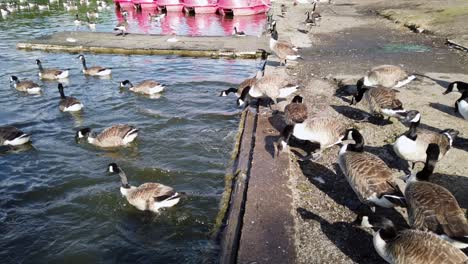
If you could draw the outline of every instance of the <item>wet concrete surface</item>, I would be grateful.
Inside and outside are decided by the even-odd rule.
[[[115,54],[138,54],[161,55],[176,55],[198,57],[210,57],[257,58],[262,56],[260,49],[266,50],[268,46],[267,38],[263,37],[259,38],[254,36],[236,37],[200,37],[178,36],[147,35],[143,34],[129,34],[125,36],[117,36],[113,33],[95,32],[59,32],[51,35],[18,43],[16,48],[27,50],[37,50],[70,52],[74,53],[83,52],[108,53]]]

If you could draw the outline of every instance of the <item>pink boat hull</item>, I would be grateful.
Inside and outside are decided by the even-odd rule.
[[[219,0],[218,5],[218,10],[221,15],[227,15],[231,14],[235,16],[238,15],[251,15],[263,13],[268,12],[270,4],[270,0]]]
[[[125,7],[123,8],[129,7],[133,7],[133,1],[131,0],[114,0],[114,4],[118,7]]]
[[[143,10],[144,9],[153,8],[157,7],[157,0],[133,0],[133,3],[136,4],[140,4]]]
[[[218,9],[217,4],[218,0],[184,0],[184,12],[188,12],[192,11],[196,13],[216,13],[217,9]]]
[[[158,0],[157,3],[158,8],[160,11],[165,9],[168,12],[180,12],[182,11],[184,7],[183,3],[180,2],[182,1],[176,0]]]

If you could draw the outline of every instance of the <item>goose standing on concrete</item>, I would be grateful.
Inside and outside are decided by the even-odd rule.
[[[14,76],[11,76],[10,79],[10,83],[12,83],[14,88],[19,91],[28,93],[29,94],[39,94],[41,93],[41,89],[40,85],[28,80],[19,81],[18,77]]]
[[[28,143],[30,140],[30,135],[27,134],[13,126],[0,126],[0,146],[7,146],[5,145],[15,146],[22,145]]]
[[[455,112],[457,112],[466,120],[468,120],[468,90],[467,90],[463,92],[461,97],[456,101],[455,106]]]
[[[275,74],[270,74],[272,75],[267,75],[262,78],[255,81],[252,86],[248,86],[244,88],[240,96],[237,100],[238,106],[243,106],[245,103],[248,96],[252,98],[268,98],[276,104],[278,99],[282,99],[286,98],[290,95],[297,91],[299,87],[298,85],[289,85],[287,77],[281,75]]]
[[[75,97],[65,96],[64,92],[64,88],[62,84],[60,83],[58,84],[58,88],[60,95],[61,99],[59,105],[59,107],[60,111],[65,112],[76,112],[82,110],[83,106],[83,104],[79,101]]]
[[[139,83],[134,86],[129,80],[125,80],[120,83],[120,88],[126,87],[126,84],[130,86],[129,90],[133,92],[138,93],[149,95],[153,95],[161,92],[164,91],[165,87],[160,83],[154,80],[145,80]]]
[[[276,146],[278,154],[282,151],[287,148],[289,140],[292,135],[301,140],[305,140],[318,143],[320,144],[320,150],[304,158],[305,159],[309,159],[316,160],[320,158],[321,154],[324,150],[342,142],[342,140],[346,134],[347,126],[335,117],[308,117],[308,112],[307,107],[303,102],[303,98],[300,96],[295,96],[290,104],[287,105],[284,112],[285,116],[286,126],[281,133]]]
[[[127,33],[128,24],[126,16],[124,16],[123,21],[118,23],[114,28],[114,31],[121,31],[115,36],[123,35],[121,36],[125,36]]]
[[[36,59],[36,64],[38,65],[39,71],[38,76],[39,74],[40,79],[49,80],[55,80],[68,78],[69,74],[69,70],[67,69],[68,70],[50,69],[44,69],[42,65],[42,62],[38,59]]]
[[[445,92],[443,92],[444,95],[449,93],[456,89],[461,93],[465,92],[463,91],[468,91],[468,83],[463,82],[459,81],[456,81],[449,84],[448,87]]]
[[[364,98],[366,100],[369,111],[373,114],[381,115],[383,116],[400,118],[402,116],[400,114],[405,112],[402,102],[397,98],[398,91],[389,88],[379,87],[361,87],[356,95],[353,96],[351,103],[351,105],[358,103]]]
[[[83,68],[82,71],[85,75],[94,76],[107,76],[111,74],[111,70],[110,68],[106,68],[99,66],[97,66],[87,67],[86,62],[84,55],[79,55],[77,58],[81,60]]]
[[[134,206],[139,210],[144,211],[151,211],[157,214],[161,208],[174,206],[180,201],[180,194],[170,187],[159,183],[145,183],[137,187],[129,185],[127,177],[121,168],[115,163],[108,164],[108,171],[111,173],[115,173],[119,174],[121,181],[120,191],[130,204]]]
[[[278,33],[276,29],[276,26],[273,26],[273,31],[272,31],[270,40],[269,45],[270,48],[276,55],[280,60],[280,63],[284,63],[285,66],[288,60],[294,61],[301,57],[298,53],[298,51],[297,47],[295,47],[290,43],[283,41],[278,41]]]
[[[264,75],[265,68],[267,63],[266,59],[262,64],[262,68],[258,71],[256,75],[243,81],[239,84],[237,88],[233,88],[233,87],[227,89],[221,92],[220,96],[224,97],[228,95],[230,93],[235,93],[238,98],[241,96],[243,90],[247,87],[251,87],[255,84],[256,80],[262,78]]]
[[[366,75],[357,82],[357,89],[359,90],[361,87],[366,86],[370,87],[375,86],[382,86],[388,88],[399,88],[407,84],[416,78],[414,75],[408,75],[401,67],[392,65],[381,65],[371,69]]]
[[[316,25],[320,26],[320,22],[322,17],[320,13],[317,11],[316,10],[316,4],[318,3],[314,3],[313,8],[311,13],[309,12],[307,12],[307,16],[306,23],[310,23],[310,25],[316,26]]]
[[[428,145],[432,143],[437,144],[440,150],[439,160],[447,154],[459,132],[457,130],[447,129],[438,133],[426,130],[418,129],[422,115],[417,110],[412,110],[402,114],[406,116],[403,120],[403,122],[410,122],[410,128],[406,133],[397,138],[397,139],[393,145],[393,149],[398,156],[403,159],[413,163],[412,167],[414,168],[415,163],[419,162],[423,163],[427,160],[426,153]]]
[[[103,148],[111,148],[116,147],[125,146],[134,141],[138,135],[138,129],[132,126],[123,124],[114,125],[105,129],[97,135],[92,134],[90,128],[84,128],[76,132],[76,140],[86,139],[88,143]]]
[[[392,221],[384,218],[374,216],[365,219],[367,226],[377,228],[373,236],[373,243],[376,251],[387,263],[396,264],[463,264],[468,262],[468,258],[463,252],[452,245],[448,242],[431,233],[418,230],[409,229],[398,231]]]
[[[426,152],[427,158],[424,169],[419,172],[410,176],[405,191],[405,197],[408,207],[408,215],[409,223],[412,228],[424,231],[431,231],[439,235],[444,239],[450,242],[457,248],[464,248],[468,247],[468,222],[463,211],[454,196],[446,188],[428,181],[433,172],[439,156],[439,147],[435,144],[429,144]]]
[[[338,160],[339,165],[348,182],[361,202],[369,206],[375,212],[375,206],[390,208],[397,206],[405,205],[403,194],[395,181],[392,170],[378,157],[370,153],[364,152],[364,141],[363,137],[359,131],[355,129],[348,129],[342,141],[343,145],[340,150]],[[402,201],[397,203],[394,201]]]

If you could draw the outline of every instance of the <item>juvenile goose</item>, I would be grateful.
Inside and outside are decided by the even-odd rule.
[[[228,95],[230,93],[235,93],[237,97],[241,97],[242,92],[246,87],[250,87],[254,85],[257,79],[263,77],[267,61],[266,60],[262,63],[262,67],[259,71],[258,70],[256,75],[243,81],[239,84],[237,88],[233,88],[233,87],[227,89],[221,92],[220,96],[224,97]]]
[[[393,149],[398,156],[403,159],[413,163],[412,167],[414,168],[415,163],[420,162],[424,163],[427,159],[426,155],[426,151],[429,144],[433,143],[438,145],[440,150],[439,161],[444,156],[445,156],[450,149],[452,144],[459,132],[457,130],[447,129],[439,133],[426,130],[418,129],[418,125],[420,124],[421,114],[415,110],[411,110],[406,113],[402,113],[405,117],[402,122],[410,122],[410,128],[406,133],[397,138],[397,139],[393,145]]]
[[[309,159],[316,160],[320,158],[323,151],[328,148],[340,143],[344,137],[347,129],[346,125],[342,122],[333,117],[309,117],[307,107],[303,102],[303,98],[300,96],[295,96],[290,104],[287,105],[284,112],[285,116],[286,126],[281,133],[276,146],[277,147],[278,155],[282,150],[287,148],[289,140],[292,135],[301,140],[306,140],[320,144],[320,150],[303,159]]]
[[[104,148],[108,148],[124,146],[134,141],[138,134],[138,129],[134,127],[129,125],[120,124],[118,125],[114,125],[105,129],[97,135],[92,134],[90,128],[84,128],[78,131],[77,130],[76,139],[78,140],[86,137],[87,142],[98,147]]]
[[[30,135],[27,134],[13,126],[0,126],[0,146],[4,146],[8,145],[12,146],[16,146],[25,144],[30,141]]]
[[[273,26],[273,31],[272,31],[270,40],[269,45],[270,48],[276,55],[285,66],[288,59],[294,61],[301,57],[298,53],[298,49],[295,47],[290,43],[283,41],[279,42],[278,39],[278,33],[276,29],[276,26]]]
[[[357,89],[359,90],[363,85],[368,86],[382,86],[388,88],[398,88],[403,86],[407,84],[411,81],[415,79],[415,75],[408,75],[401,67],[392,65],[381,65],[371,69],[371,70],[366,73],[366,75],[357,82]]]
[[[369,110],[372,114],[387,116],[388,118],[393,117],[400,118],[400,114],[406,111],[403,107],[402,103],[397,97],[398,91],[389,88],[379,87],[361,87],[356,95],[353,96],[351,103],[351,105],[359,103],[362,100],[363,96],[367,103]]]
[[[242,91],[241,96],[237,100],[238,106],[243,106],[246,100],[247,96],[249,96],[252,98],[268,98],[276,104],[278,99],[282,99],[287,97],[292,94],[298,90],[299,86],[296,85],[292,86],[288,84],[288,79],[283,76],[276,74],[275,75],[271,74],[272,75],[267,75],[260,79],[258,79],[250,86],[245,87]]]
[[[424,231],[432,231],[453,244],[456,248],[464,248],[468,247],[468,222],[463,211],[454,196],[445,188],[439,185],[429,182],[429,178],[432,174],[438,159],[439,153],[439,147],[435,144],[429,144],[426,152],[427,158],[424,169],[419,172],[410,176],[405,191],[405,196],[408,207],[408,215],[409,223],[412,228]]]
[[[378,254],[387,262],[393,264],[464,264],[468,262],[468,258],[463,252],[444,240],[431,233],[418,230],[407,229],[398,231],[392,221],[385,218],[369,217],[366,221],[370,226],[378,229],[373,236],[373,241],[374,247]]]
[[[235,28],[234,26],[234,31],[233,35],[237,36],[242,37],[246,36],[245,32],[241,31],[238,31],[236,26]]]
[[[459,81],[454,82],[450,83],[448,87],[445,92],[443,92],[444,95],[449,93],[453,91],[453,89],[457,89],[460,93],[462,93],[466,91],[468,91],[468,83],[463,82]]]
[[[395,181],[392,170],[378,157],[370,153],[364,152],[364,141],[363,137],[359,131],[355,129],[347,129],[346,135],[343,139],[343,145],[340,150],[338,160],[339,165],[348,182],[361,202],[369,206],[375,212],[375,206],[389,208],[404,205],[404,200],[403,195]],[[399,200],[403,202],[394,203]],[[349,141],[354,142],[349,144]]]
[[[94,76],[107,76],[111,74],[111,70],[110,68],[106,68],[99,66],[87,67],[86,62],[84,55],[79,55],[77,58],[81,60],[83,68],[83,70],[82,70],[85,75]]]
[[[126,87],[127,83],[130,87],[129,90],[133,92],[138,93],[149,95],[151,95],[162,92],[165,88],[162,84],[154,80],[145,80],[139,83],[134,86],[129,80],[125,80],[120,83],[120,88]]]
[[[468,90],[467,90],[463,92],[461,97],[456,101],[455,106],[455,112],[457,112],[461,115],[462,115],[465,120],[468,120]]]
[[[128,23],[126,17],[125,15],[123,21],[118,23],[114,28],[114,31],[119,31],[122,33],[119,33],[115,36],[119,36],[120,35],[125,36],[127,33]]]
[[[69,70],[62,70],[51,68],[53,69],[44,69],[40,60],[38,59],[36,59],[36,64],[38,65],[39,71],[38,76],[39,74],[40,79],[49,80],[56,80],[61,79],[68,78],[69,74]]]
[[[144,211],[150,211],[158,213],[161,208],[174,206],[180,201],[180,194],[170,187],[159,183],[145,183],[137,187],[129,185],[127,177],[121,168],[116,163],[112,163],[108,165],[108,172],[119,174],[121,181],[120,191],[130,204],[134,206],[139,210]]]
[[[65,112],[74,112],[82,110],[83,106],[83,104],[79,101],[75,97],[65,96],[63,88],[63,86],[60,82],[58,85],[58,89],[60,94],[61,99],[59,105],[59,107],[60,111]]]
[[[28,93],[29,94],[38,94],[41,92],[41,88],[40,85],[28,80],[19,81],[18,77],[14,76],[11,76],[10,79],[10,83],[12,83],[15,89],[19,91]]]

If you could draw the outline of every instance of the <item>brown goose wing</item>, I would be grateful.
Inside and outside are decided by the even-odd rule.
[[[459,237],[468,236],[468,222],[465,217],[464,214],[455,198],[448,190],[441,186],[428,182],[417,182],[408,185],[405,194],[409,207],[410,224],[415,228],[422,230],[428,230],[440,234],[444,233],[451,237]]]
[[[297,51],[294,50],[292,46],[288,43],[286,43],[278,42],[276,45],[276,52],[279,58],[285,58],[288,56],[290,56],[297,55]]]
[[[256,77],[254,77],[245,80],[238,85],[237,92],[235,92],[239,95],[241,95],[243,90],[247,87],[251,87],[255,84],[256,80]]]
[[[28,80],[24,80],[17,84],[17,89],[22,91],[26,91],[26,90],[31,88],[40,87],[39,85],[33,82]]]
[[[87,69],[87,73],[90,74],[96,74],[107,69],[108,68],[106,68],[99,66],[92,66],[94,67],[90,67]]]
[[[74,97],[68,96],[64,99],[61,99],[60,105],[59,106],[60,110],[62,110],[63,112],[64,109],[76,104],[80,104],[80,101]]]
[[[284,110],[286,123],[291,125],[295,123],[302,123],[307,119],[308,115],[308,111],[306,105],[298,103],[289,103],[285,108],[285,112]]]
[[[145,183],[141,185],[138,188],[130,194],[129,199],[141,199],[147,201],[161,201],[168,198],[172,196],[176,193],[173,188],[157,183]]]
[[[391,194],[396,192],[395,187],[390,183],[394,182],[393,173],[381,159],[369,153],[361,152],[363,153],[353,152],[350,151],[344,154],[344,158],[346,170],[347,178],[354,191],[362,202],[367,202],[365,197],[371,197],[374,193],[379,197],[385,194]]]
[[[401,101],[397,99],[397,91],[392,89],[381,87],[375,87],[377,88],[372,88],[368,91],[375,102],[380,108],[389,109],[403,109],[403,106]]]
[[[123,139],[129,132],[135,129],[135,127],[127,125],[122,124],[118,124],[107,128],[102,131],[96,138],[97,140],[102,141],[113,138]]]

